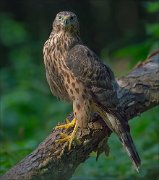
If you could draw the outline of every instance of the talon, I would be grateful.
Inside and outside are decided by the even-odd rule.
[[[63,143],[69,141],[71,136],[69,135],[64,134],[60,134],[61,138],[55,141],[58,142],[62,142]]]
[[[71,122],[67,119],[66,120],[66,124],[61,125],[57,125],[55,128],[55,129],[59,129],[63,128],[68,129],[74,127],[76,122],[76,121],[75,117]]]
[[[68,150],[72,149],[71,148],[72,143],[75,137],[76,131],[77,133],[78,126],[79,125],[75,124],[76,120],[75,118],[72,120],[73,121],[68,124],[57,126],[55,127],[58,128],[66,128],[67,129],[71,127],[75,126],[72,133],[70,134],[72,135],[68,135],[63,133],[60,134],[61,138],[57,140],[55,141],[57,142],[59,142],[63,143],[68,141],[69,145],[68,146]]]
[[[66,123],[69,124],[70,122],[70,121],[67,117],[66,119]]]

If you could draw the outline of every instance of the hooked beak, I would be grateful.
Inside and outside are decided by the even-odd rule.
[[[65,16],[64,15],[63,20],[64,25],[67,25],[68,24],[69,16]]]

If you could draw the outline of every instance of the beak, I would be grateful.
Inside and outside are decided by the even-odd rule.
[[[63,18],[63,22],[66,26],[67,25],[69,17],[70,16],[64,16]]]
[[[69,19],[69,16],[64,16],[63,19],[65,20]]]

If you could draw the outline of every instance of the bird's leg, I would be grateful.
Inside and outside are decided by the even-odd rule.
[[[76,133],[78,129],[78,127],[87,127],[88,122],[90,118],[88,114],[91,114],[89,113],[90,101],[84,100],[83,99],[82,94],[78,94],[77,96],[78,98],[73,102],[73,106],[74,118],[71,122],[66,123],[68,124],[57,126],[56,129],[59,128],[63,128],[67,129],[71,127],[73,127],[74,128],[71,134],[69,135],[65,134],[61,134],[61,138],[55,142],[69,142],[68,148],[70,151],[72,143],[75,138]],[[79,145],[80,143],[80,141],[78,140],[76,140]]]
[[[68,148],[70,151],[72,143],[75,137],[76,131],[77,133],[78,125],[76,122],[76,119],[74,118],[71,123],[70,121],[68,124],[57,126],[56,129],[59,128],[66,128],[67,129],[71,127],[74,127],[73,132],[72,131],[71,135],[63,134],[65,133],[60,134],[61,138],[62,139],[60,139],[55,142],[67,142],[68,140],[69,143]]]
[[[60,128],[68,129],[74,127],[76,122],[76,121],[75,117],[71,122],[67,119],[66,120],[66,124],[60,125],[58,125],[54,128],[57,129],[62,129]]]

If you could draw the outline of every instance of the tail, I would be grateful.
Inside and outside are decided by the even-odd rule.
[[[138,173],[139,171],[139,169],[141,161],[135,146],[133,142],[132,138],[129,132],[122,132],[119,137],[119,138],[121,141],[128,154],[128,155],[132,161],[134,165],[136,170],[137,170]]]
[[[127,152],[134,165],[136,170],[137,170],[138,173],[139,171],[139,169],[141,161],[137,151],[133,142],[133,140],[130,134],[130,130],[128,124],[127,125],[127,121],[124,120],[123,117],[120,116],[120,114],[118,114],[118,118],[113,115],[107,113],[107,116],[109,120],[110,125],[111,123],[111,128],[118,136]]]
[[[138,173],[139,171],[139,169],[141,161],[134,144],[130,134],[130,130],[127,122],[126,117],[125,117],[119,113],[122,111],[119,109],[114,109],[110,110],[107,108],[103,106],[102,107],[100,103],[99,106],[95,106],[96,110],[100,115],[103,119],[109,128],[118,135],[119,138],[122,143],[128,154],[128,155],[132,161]]]

